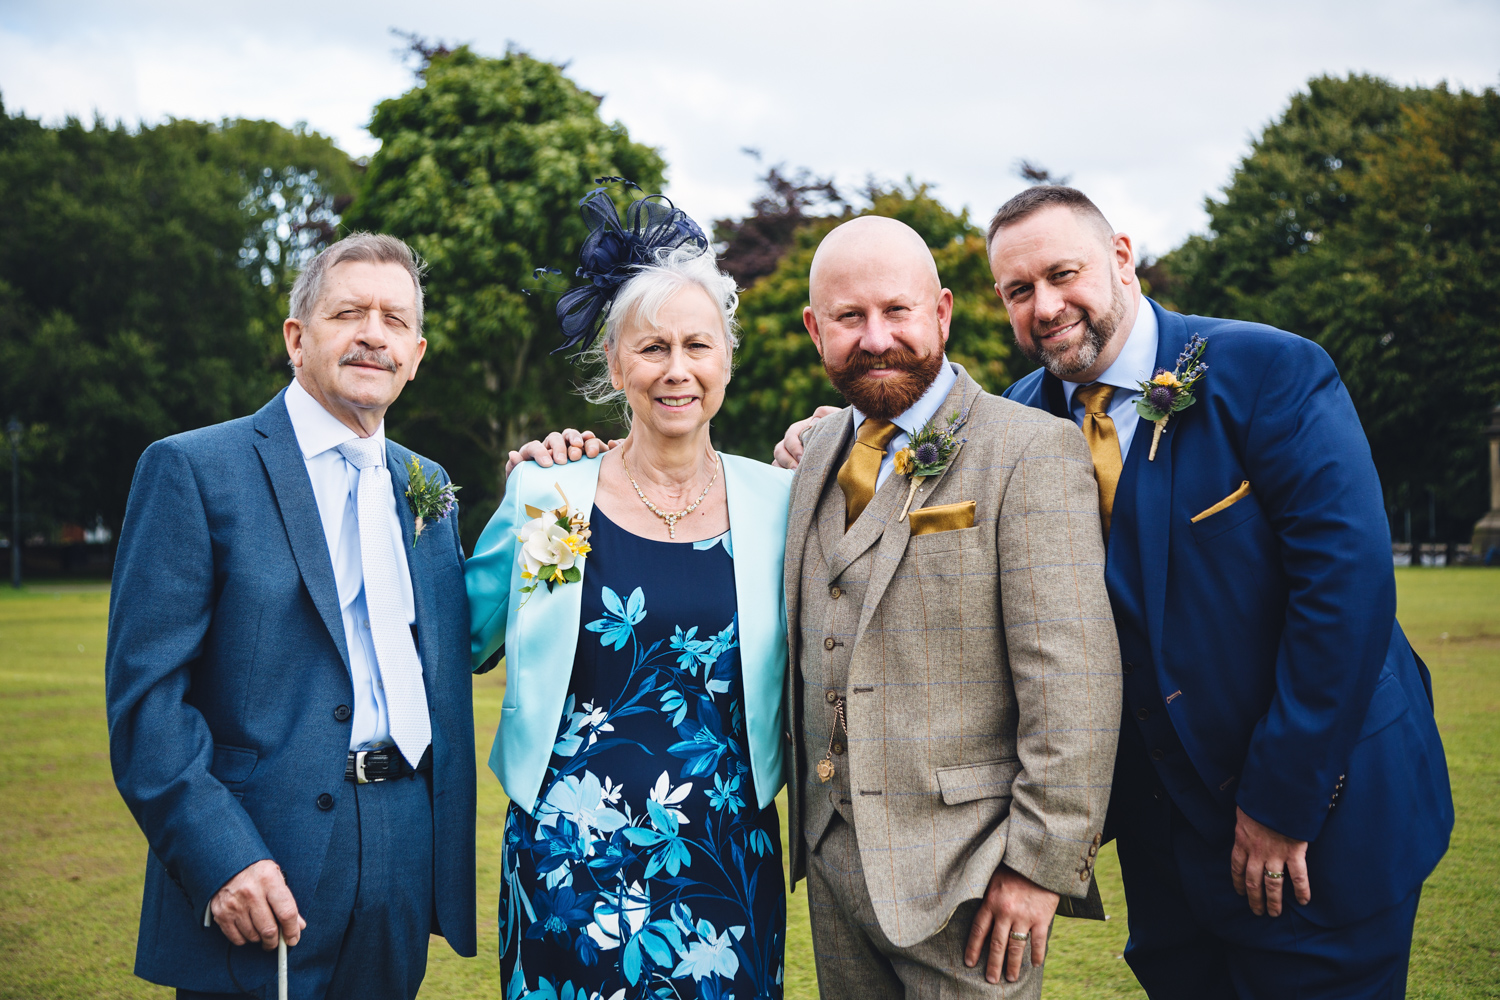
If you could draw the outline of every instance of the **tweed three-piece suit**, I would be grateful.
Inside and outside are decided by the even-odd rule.
[[[1064,897],[1063,913],[1098,909],[1091,875],[1109,794],[1120,708],[1119,650],[1106,590],[1097,486],[1087,445],[1073,424],[986,393],[957,365],[957,380],[937,418],[968,412],[956,458],[945,472],[922,482],[912,501],[913,517],[900,518],[912,481],[892,473],[846,532],[845,498],[835,476],[854,443],[852,409],[818,423],[809,435],[792,491],[787,541],[790,852],[793,882],[806,876],[822,996],[998,994],[961,961],[969,923],[1000,863]],[[1041,976],[1027,964],[1019,983],[1002,986],[1006,996],[1037,996]],[[816,763],[826,758],[834,764],[831,780],[821,780]],[[837,719],[842,698],[848,730]]]

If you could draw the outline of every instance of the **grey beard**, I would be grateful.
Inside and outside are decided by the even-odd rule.
[[[1083,341],[1072,361],[1065,360],[1061,354],[1053,353],[1040,346],[1028,350],[1017,341],[1017,345],[1030,360],[1039,364],[1056,377],[1063,378],[1089,369],[1096,363],[1100,354],[1116,333],[1125,313],[1125,303],[1122,291],[1117,288],[1111,308],[1107,314],[1096,319],[1085,311],[1083,319],[1085,329]]]

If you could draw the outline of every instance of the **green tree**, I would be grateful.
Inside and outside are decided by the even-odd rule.
[[[859,215],[872,214],[895,218],[913,227],[931,247],[943,284],[954,292],[954,311],[947,350],[987,391],[998,392],[1032,368],[1013,348],[1008,318],[994,291],[981,232],[970,222],[967,211],[955,214],[932,196],[927,186],[908,182],[904,185],[872,186],[865,192],[866,207],[811,221],[797,232],[792,247],[772,271],[742,293],[738,317],[743,331],[735,373],[714,430],[716,443],[727,450],[766,460],[788,424],[809,414],[818,404],[843,405],[843,400],[829,383],[816,350],[803,326],[802,312],[808,301],[808,272],[819,241],[835,226]]]
[[[1163,260],[1176,305],[1188,311],[1260,320],[1310,337],[1324,345],[1339,366],[1371,443],[1393,516],[1411,510],[1416,540],[1428,536],[1428,504],[1435,508],[1438,538],[1464,538],[1487,503],[1487,469],[1480,429],[1500,392],[1500,96],[1492,89],[1477,94],[1445,88],[1405,89],[1368,77],[1314,79],[1257,141],[1219,200],[1208,201],[1211,232],[1191,239]],[[1401,534],[1405,517],[1392,526]]]
[[[331,200],[350,191],[354,171],[347,158],[324,137],[263,122],[226,121],[218,125],[178,120],[138,129],[72,120],[51,129],[0,107],[0,320],[0,414],[26,423],[26,509],[43,515],[31,528],[46,529],[46,520],[91,523],[97,515],[119,526],[136,460],[147,445],[160,437],[254,411],[285,381],[279,328],[284,309],[284,263],[316,248],[331,227],[310,238],[292,231],[296,222],[330,222]],[[267,232],[261,222],[274,209],[280,222]],[[292,186],[265,183],[270,176],[294,179]]]
[[[428,262],[426,335],[431,343],[421,373],[393,412],[393,434],[442,461],[456,481],[466,485],[465,535],[473,538],[503,494],[506,452],[529,438],[562,425],[605,426],[610,416],[569,391],[582,377],[566,356],[548,354],[560,340],[554,312],[558,289],[571,279],[586,230],[576,206],[600,176],[625,176],[650,192],[662,185],[663,161],[654,149],[632,142],[624,126],[600,120],[597,97],[577,87],[559,67],[512,49],[502,58],[486,58],[462,46],[450,52],[434,50],[416,88],[377,107],[370,129],[383,145],[370,162],[359,197],[346,218],[350,225],[396,235],[410,242]],[[539,283],[531,277],[536,267],[560,268],[564,278]]]

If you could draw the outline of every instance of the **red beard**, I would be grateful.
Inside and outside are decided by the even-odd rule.
[[[877,356],[863,351],[856,352],[844,365],[836,368],[825,362],[825,370],[831,382],[847,401],[867,417],[890,420],[906,411],[919,400],[936,379],[943,361],[943,354],[939,350],[922,357],[907,349],[893,349]],[[867,378],[868,371],[880,368],[893,369],[900,373],[879,378]]]

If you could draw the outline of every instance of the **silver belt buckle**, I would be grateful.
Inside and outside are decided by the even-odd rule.
[[[357,751],[355,755],[355,774],[356,784],[360,785],[370,783],[365,774],[365,764],[368,751]]]

